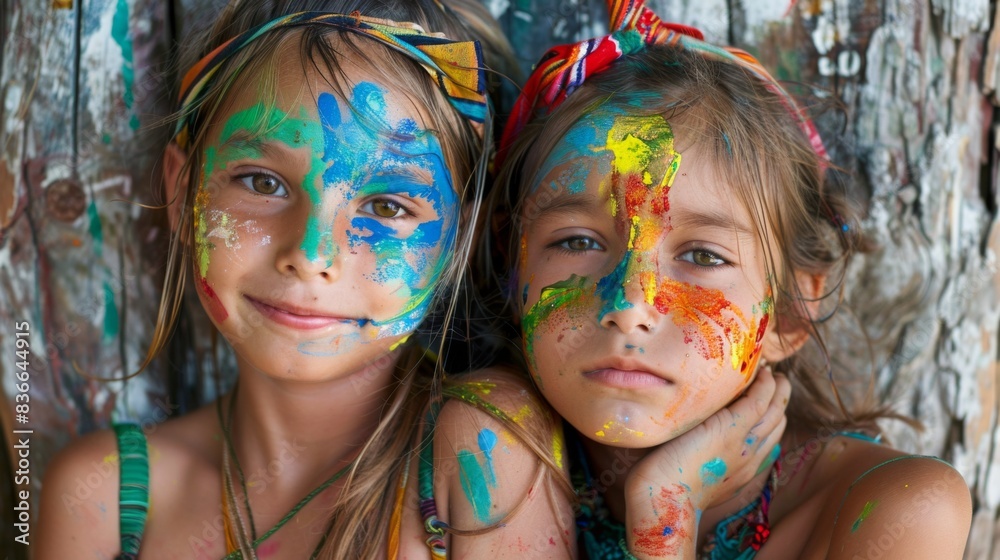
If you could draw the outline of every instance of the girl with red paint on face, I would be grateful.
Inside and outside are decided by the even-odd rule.
[[[567,451],[580,502],[577,518],[580,555],[591,558],[928,559],[961,558],[970,522],[970,494],[960,474],[939,459],[907,455],[878,443],[875,419],[890,414],[880,409],[848,410],[799,351],[811,337],[822,345],[817,329],[857,240],[849,204],[825,178],[830,164],[815,128],[781,86],[748,53],[704,43],[696,30],[662,22],[639,2],[608,1],[614,34],[554,49],[543,57],[527,82],[501,143],[499,183],[487,206],[488,215],[511,216],[509,229],[494,228],[509,273],[504,288],[518,321],[525,365],[540,392],[569,425]],[[496,240],[484,239],[483,266],[488,266]],[[922,506],[930,487],[935,487],[933,508]]]
[[[442,389],[440,369],[411,335],[435,306],[442,304],[445,330],[455,303],[442,297],[462,278],[491,142],[482,53],[473,31],[491,28],[456,16],[484,12],[464,0],[233,2],[228,4],[203,42],[190,42],[195,51],[181,89],[178,126],[164,157],[164,183],[173,233],[158,330],[146,363],[163,347],[176,320],[186,282],[191,282],[211,321],[236,353],[238,386],[216,402],[148,432],[126,424],[77,440],[47,468],[35,558],[335,558],[444,558],[448,549],[458,557],[486,557],[523,538],[531,543],[519,557],[570,557],[574,545],[562,525],[570,506],[549,488],[561,475],[551,455],[560,427],[540,412],[501,417],[506,392],[520,393],[501,371],[484,371]],[[97,464],[115,474],[80,497],[75,489]],[[461,403],[465,400],[493,407],[491,416]]]

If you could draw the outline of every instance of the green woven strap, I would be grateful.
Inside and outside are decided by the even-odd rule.
[[[113,427],[116,434],[119,452],[120,480],[119,505],[121,552],[118,558],[136,558],[140,548],[149,505],[149,469],[146,439],[138,424],[114,424]]]

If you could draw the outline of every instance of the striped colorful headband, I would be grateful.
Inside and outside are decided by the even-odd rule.
[[[179,98],[181,118],[175,131],[175,140],[181,148],[186,148],[197,111],[184,111],[201,101],[214,75],[224,62],[260,37],[273,30],[306,25],[325,25],[366,36],[416,61],[430,74],[453,107],[472,124],[481,137],[487,113],[486,83],[481,47],[477,41],[452,41],[442,34],[425,32],[418,24],[365,17],[356,12],[349,15],[320,12],[301,12],[280,17],[251,29],[227,41],[201,59],[187,73],[182,81]]]
[[[777,94],[788,111],[796,120],[801,130],[807,135],[816,154],[825,162],[829,159],[817,130],[812,122],[794,100],[754,57],[745,51],[732,47],[721,47],[705,42],[700,31],[692,27],[663,21],[640,0],[607,0],[612,34],[572,44],[560,45],[549,50],[539,61],[514,105],[501,139],[495,165],[499,167],[512,142],[534,116],[550,112],[558,106],[590,77],[607,69],[618,60],[649,45],[664,45],[677,46],[700,54],[709,59],[732,63],[752,73],[771,91]]]

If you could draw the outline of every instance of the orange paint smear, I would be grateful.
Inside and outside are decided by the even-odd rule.
[[[686,343],[694,343],[704,358],[719,360],[724,359],[725,341],[730,343],[733,368],[749,379],[758,360],[762,339],[770,316],[766,311],[758,324],[748,321],[739,309],[731,304],[720,290],[703,288],[663,277],[656,288],[647,292],[653,294],[651,302],[661,314],[670,314],[675,324],[683,330]],[[717,333],[716,325],[722,328],[724,336]]]
[[[681,541],[688,539],[688,524],[690,517],[690,513],[683,505],[686,501],[686,493],[682,486],[674,484],[672,488],[661,488],[659,495],[654,495],[652,501],[653,510],[657,516],[656,520],[642,524],[632,531],[634,538],[633,547],[636,552],[658,557],[669,555],[676,555]]]

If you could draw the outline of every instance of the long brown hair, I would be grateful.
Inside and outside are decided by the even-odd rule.
[[[350,85],[340,62],[344,57],[371,61],[415,105],[426,109],[427,126],[438,135],[461,204],[473,210],[462,215],[454,251],[442,275],[435,296],[435,305],[444,305],[443,329],[447,329],[455,305],[443,296],[461,281],[472,244],[473,223],[480,202],[491,143],[489,125],[483,138],[450,105],[421,66],[373,41],[324,27],[305,27],[273,32],[254,41],[221,66],[200,105],[186,110],[198,111],[198,122],[210,123],[225,112],[232,92],[253,86],[265,102],[275,91],[277,54],[288,47],[298,48],[303,72],[317,71],[345,102],[351,98],[343,93]],[[373,558],[384,546],[393,506],[394,481],[398,480],[419,437],[420,421],[429,400],[440,392],[440,369],[417,343],[407,343],[396,365],[396,385],[382,411],[380,422],[358,455],[346,478],[339,498],[330,513],[330,529],[321,556],[329,558]],[[417,24],[457,40],[475,40],[474,27],[434,0],[385,1],[367,0],[324,1],[320,0],[265,1],[233,0],[221,11],[213,26],[185,42],[192,46],[181,54],[180,68],[186,69],[227,40],[251,28],[287,14],[305,11],[350,13]],[[170,241],[166,274],[156,329],[143,365],[143,369],[167,343],[178,316],[192,262],[185,240],[193,233],[192,209],[210,126],[204,126],[191,132],[187,159],[180,175],[190,185],[182,199],[166,202],[177,205],[180,218]]]
[[[558,108],[528,124],[511,147],[493,191],[485,202],[484,216],[503,216],[495,221],[478,247],[477,263],[492,283],[507,294],[501,315],[514,315],[516,303],[511,286],[516,286],[520,232],[532,211],[522,203],[549,153],[573,125],[591,111],[606,103],[635,114],[662,115],[672,122],[682,122],[718,164],[721,178],[749,213],[765,255],[767,278],[775,301],[774,326],[777,330],[806,328],[815,344],[772,366],[775,371],[787,374],[796,388],[788,413],[790,420],[807,429],[873,428],[872,420],[882,417],[898,417],[876,403],[872,383],[847,399],[833,380],[833,368],[821,330],[823,324],[841,304],[844,276],[850,258],[862,245],[857,226],[859,209],[851,203],[843,184],[834,179],[843,173],[817,154],[784,100],[754,76],[732,63],[710,59],[681,47],[657,45],[623,57],[609,69],[591,77]],[[825,279],[825,288],[819,298],[805,298],[795,274]]]

